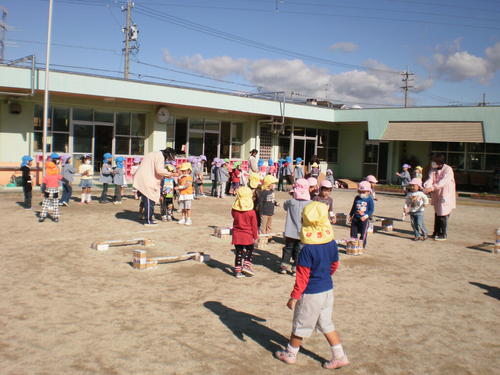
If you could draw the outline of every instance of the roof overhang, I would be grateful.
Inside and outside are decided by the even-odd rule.
[[[482,122],[455,122],[452,121],[448,122],[389,122],[381,140],[402,141],[424,141],[447,142],[485,142],[484,131]]]

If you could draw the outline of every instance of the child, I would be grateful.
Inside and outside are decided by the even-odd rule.
[[[267,173],[267,167],[266,163],[263,159],[259,159],[258,162],[259,173],[261,181],[262,181]]]
[[[211,164],[211,169],[210,171],[212,184],[211,191],[211,196],[213,197],[217,197],[217,171],[218,167],[217,166],[219,162],[219,160],[218,158],[214,158]]]
[[[272,217],[274,214],[274,207],[278,205],[275,199],[274,190],[278,181],[275,177],[271,175],[267,175],[264,179],[262,186],[262,189],[258,196],[259,201],[258,208],[259,206],[260,224],[260,232],[266,234],[272,232]]]
[[[200,196],[205,197],[203,185],[204,180],[204,176],[205,164],[207,160],[206,156],[204,155],[200,155],[199,160],[199,171],[196,182],[198,186]]]
[[[238,188],[236,199],[232,206],[233,227],[232,236],[232,244],[235,245],[235,268],[234,272],[236,278],[242,278],[246,276],[252,276],[255,274],[252,266],[252,256],[254,248],[254,243],[258,236],[257,218],[255,212],[252,197],[252,190],[245,186]]]
[[[45,167],[46,171],[46,175],[43,177],[42,182],[44,186],[44,190],[42,191],[44,198],[42,204],[42,211],[39,218],[39,222],[43,222],[47,216],[50,205],[53,210],[52,217],[54,222],[58,222],[60,217],[59,210],[59,204],[58,193],[59,183],[63,177],[59,172],[59,170],[54,162],[46,162]]]
[[[287,191],[292,185],[293,187],[294,179],[293,174],[294,174],[292,158],[288,156],[285,160],[284,167],[284,176],[286,181],[287,187]]]
[[[416,166],[415,169],[414,173],[414,177],[419,179],[422,180],[423,176],[423,168],[420,166]]]
[[[276,177],[277,173],[277,170],[274,162],[272,158],[271,157],[268,161],[267,174],[269,174],[275,177]]]
[[[32,194],[32,177],[30,172],[30,168],[32,164],[33,159],[30,155],[26,155],[22,157],[21,169],[22,173],[22,182],[24,197],[24,210],[31,210]]]
[[[284,186],[284,166],[285,160],[283,159],[279,159],[278,162],[278,185],[277,190],[280,191],[285,191]]]
[[[103,157],[103,163],[101,168],[100,177],[100,181],[103,185],[102,189],[102,193],[99,202],[103,204],[107,203],[108,199],[107,195],[108,185],[113,183],[113,176],[112,161],[113,155],[109,153],[105,153]]]
[[[309,185],[306,179],[299,179],[294,183],[293,194],[293,198],[284,202],[283,208],[287,212],[284,235],[285,237],[285,244],[283,251],[279,274],[286,274],[290,263],[290,259],[293,259],[292,274],[294,276],[296,269],[296,265],[300,249],[300,232],[302,225],[302,212],[305,206],[310,203]]]
[[[141,162],[141,158],[137,157],[133,159],[133,164],[131,167],[130,173],[132,178],[132,187],[133,185],[134,177],[139,167]],[[138,192],[136,188],[133,188],[134,199],[138,201],[139,197],[137,193]]]
[[[114,186],[115,184],[115,189],[113,201],[114,204],[122,204],[122,188],[125,183],[126,185],[125,176],[125,170],[124,165],[125,157],[119,156],[115,158],[116,166],[113,170],[113,174],[112,179]]]
[[[377,185],[378,181],[373,175],[368,175],[365,180],[370,183],[371,189],[370,195],[375,202],[376,200],[377,202],[378,198],[376,198],[375,187]]]
[[[219,160],[221,161],[217,164],[217,172],[216,170],[217,176],[217,191],[216,193],[218,198],[224,198],[225,194],[225,190],[226,184],[229,178],[229,173],[226,167],[227,163],[223,160]]]
[[[317,179],[318,179],[320,173],[320,169],[317,163],[315,162],[311,165],[310,177]]]
[[[406,187],[407,187],[411,179],[411,177],[409,172],[408,170],[412,167],[406,163],[402,165],[402,172],[400,173],[396,172],[396,174],[400,179],[401,183],[401,187],[402,185],[404,191],[406,191]]]
[[[363,248],[366,248],[369,217],[373,215],[374,211],[374,202],[370,195],[371,189],[370,183],[366,181],[361,181],[358,186],[358,194],[355,198],[349,215],[351,224],[350,236],[354,240],[358,240],[358,233],[363,241]]]
[[[93,167],[91,164],[91,156],[87,154],[81,158],[82,162],[79,168],[78,173],[81,175],[80,180],[80,186],[82,189],[80,204],[91,204],[91,193],[93,174],[94,172]]]
[[[70,155],[64,155],[61,157],[62,167],[62,183],[63,191],[61,201],[59,204],[62,205],[69,206],[69,201],[71,197],[72,193],[72,183],[74,179],[74,175],[76,171],[71,162],[72,156]]]
[[[296,159],[296,164],[293,173],[294,181],[296,181],[299,179],[303,179],[304,177],[304,171],[302,167],[302,158],[298,157]]]
[[[173,188],[179,192],[179,201],[180,207],[182,211],[182,217],[177,224],[192,225],[191,216],[191,212],[192,200],[194,199],[193,192],[193,179],[191,175],[191,170],[192,168],[191,163],[186,162],[181,164],[179,168],[181,175],[179,178],[179,185]]]
[[[162,191],[161,198],[161,215],[162,221],[173,221],[173,210],[174,206],[173,206],[175,186],[175,179],[172,177],[164,177],[162,181],[161,190]],[[171,172],[175,172],[173,166],[168,163],[165,168]]]
[[[307,180],[307,181],[309,184],[309,191],[311,198],[311,199],[318,194],[318,183],[317,179],[313,177],[309,177]]]
[[[320,187],[319,194],[315,196],[312,200],[323,203],[328,206],[328,212],[330,223],[333,224],[337,221],[335,215],[333,208],[333,200],[330,196],[333,187],[330,181],[325,179],[320,183]]]
[[[274,354],[278,359],[288,364],[294,364],[304,337],[310,337],[316,328],[323,333],[329,344],[332,352],[332,359],[324,363],[323,367],[329,369],[336,369],[348,365],[349,361],[344,351],[338,334],[332,321],[333,305],[334,300],[333,291],[333,284],[331,276],[339,266],[339,257],[337,245],[334,239],[334,233],[329,221],[327,208],[323,203],[313,202],[304,208],[301,235],[303,246],[298,260],[296,281],[292,292],[287,304],[288,308],[294,311],[290,340],[285,350],[278,351]]]
[[[231,186],[230,193],[235,196],[240,185],[240,177],[241,173],[240,166],[241,162],[236,162],[230,176],[231,180]]]
[[[327,169],[326,172],[326,180],[328,180],[332,185],[334,188],[336,185],[335,180],[333,175],[333,171],[331,169]]]
[[[405,204],[403,210],[403,214],[408,214],[410,215],[412,227],[414,231],[414,241],[422,240],[423,241],[427,239],[428,233],[424,221],[424,212],[425,206],[429,204],[429,199],[422,191],[422,183],[420,179],[414,178],[409,182],[409,188],[410,192],[406,195]]]

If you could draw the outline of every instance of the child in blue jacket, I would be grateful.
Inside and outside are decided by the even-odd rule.
[[[358,186],[358,194],[355,198],[349,215],[351,224],[351,229],[350,234],[352,239],[358,239],[358,234],[363,243],[363,248],[366,248],[369,218],[374,214],[374,202],[370,194],[371,190],[371,184],[367,181],[361,181]]]

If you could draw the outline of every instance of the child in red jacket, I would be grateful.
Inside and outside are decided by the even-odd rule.
[[[248,276],[253,276],[254,272],[252,266],[252,256],[254,248],[254,243],[258,236],[258,230],[256,213],[253,209],[253,193],[251,189],[245,186],[238,189],[236,199],[232,207],[233,224],[232,239],[232,244],[235,245],[235,278],[241,278]]]
[[[45,188],[42,192],[44,194],[44,198],[42,204],[42,211],[39,218],[39,222],[43,222],[47,216],[49,207],[52,206],[53,211],[52,216],[54,222],[59,222],[59,204],[58,193],[60,180],[62,179],[62,175],[60,173],[58,168],[54,162],[47,162],[45,166],[46,171],[46,175],[42,178],[42,183]]]

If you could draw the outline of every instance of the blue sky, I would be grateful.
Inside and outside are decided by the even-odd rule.
[[[234,92],[283,91],[297,99],[316,97],[350,105],[375,106],[403,105],[400,72],[408,69],[415,74],[409,96],[411,105],[474,105],[482,100],[482,94],[486,92],[486,102],[500,105],[500,0],[217,0],[137,0],[132,13],[139,30],[140,51],[132,59],[130,71],[134,79],[227,90]],[[123,68],[122,48],[124,15],[120,8],[124,1],[112,0],[54,0],[52,64],[56,68],[119,76]],[[8,10],[5,59],[13,59],[34,53],[40,62],[44,62],[48,6],[48,0],[2,0],[0,4]],[[90,70],[83,67],[110,71]]]

